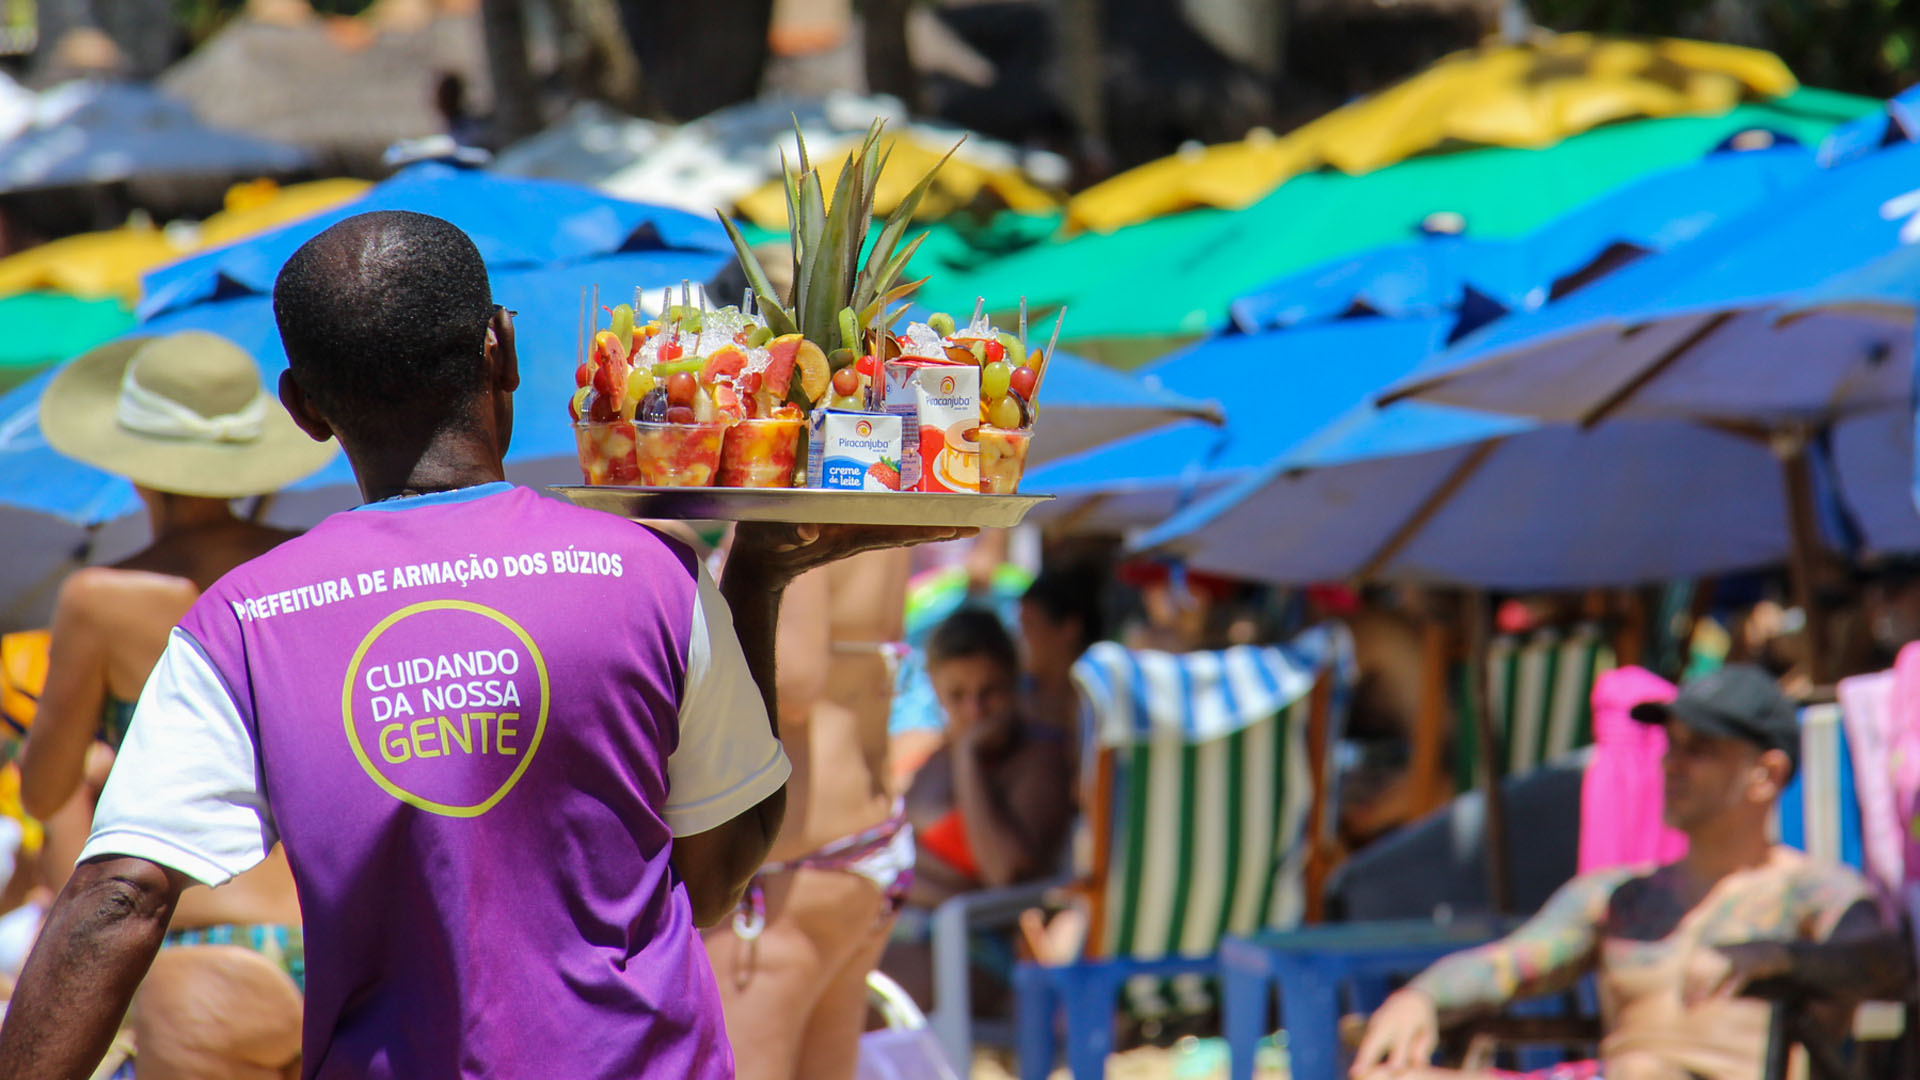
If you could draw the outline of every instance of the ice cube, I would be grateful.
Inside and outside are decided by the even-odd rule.
[[[945,357],[943,340],[939,334],[926,324],[916,322],[910,324],[902,344],[902,354],[908,356],[939,359]]]

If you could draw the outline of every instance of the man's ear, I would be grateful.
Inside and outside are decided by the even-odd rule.
[[[281,403],[299,428],[317,442],[324,442],[334,437],[334,433],[329,422],[315,409],[290,370],[282,372],[278,385],[278,392]]]
[[[517,391],[520,381],[515,333],[511,315],[503,307],[496,307],[489,325],[486,341],[486,358],[496,391],[511,393]]]
[[[1769,801],[1779,797],[1790,782],[1792,771],[1792,762],[1786,753],[1777,749],[1763,751],[1758,760],[1759,766],[1765,771],[1768,789],[1767,796]]]

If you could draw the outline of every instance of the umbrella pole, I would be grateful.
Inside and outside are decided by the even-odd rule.
[[[1467,697],[1481,751],[1476,758],[1476,782],[1484,793],[1485,809],[1483,844],[1486,860],[1490,901],[1496,915],[1506,915],[1513,911],[1513,902],[1507,840],[1507,824],[1501,783],[1501,768],[1491,706],[1488,660],[1490,649],[1490,597],[1482,590],[1471,590],[1465,594],[1469,669]]]
[[[1791,542],[1790,573],[1794,602],[1802,610],[1808,648],[1810,677],[1815,686],[1826,686],[1831,680],[1828,647],[1828,627],[1825,613],[1816,602],[1814,578],[1819,540],[1815,510],[1811,464],[1806,455],[1805,433],[1795,433],[1778,444],[1782,464]]]

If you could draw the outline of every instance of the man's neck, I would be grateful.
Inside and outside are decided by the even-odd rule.
[[[1680,864],[1690,878],[1706,888],[1731,874],[1765,865],[1772,856],[1773,847],[1767,838],[1764,828],[1743,822],[1737,827],[1708,827],[1689,833],[1689,851]]]
[[[486,432],[444,429],[426,437],[419,445],[389,445],[370,452],[356,446],[346,446],[364,501],[375,502],[396,497],[452,490],[506,479],[500,452]]]

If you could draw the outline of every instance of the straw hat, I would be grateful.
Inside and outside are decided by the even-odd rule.
[[[127,338],[98,347],[73,361],[53,379],[40,400],[39,421],[48,443],[60,453],[160,492],[228,499],[276,491],[319,470],[334,456],[336,444],[313,442],[263,387],[253,357],[229,340],[208,332],[188,331],[161,337]]]

